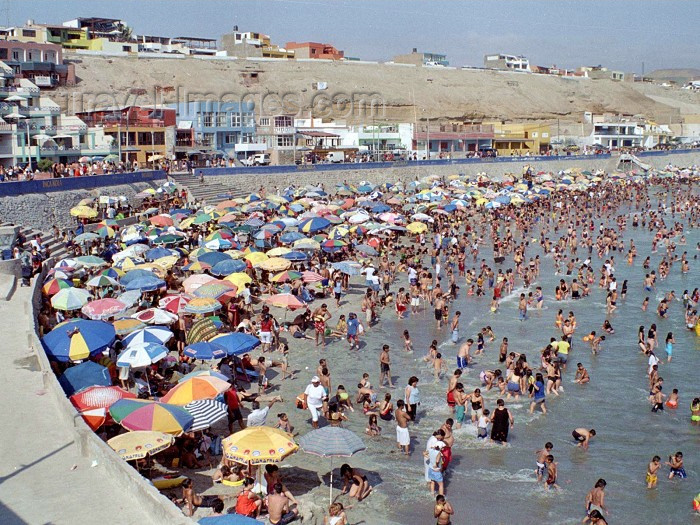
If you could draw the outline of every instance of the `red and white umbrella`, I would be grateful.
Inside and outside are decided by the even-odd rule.
[[[89,302],[80,309],[82,313],[91,319],[96,320],[106,319],[123,312],[129,307],[119,300],[112,298],[104,298]]]
[[[156,308],[150,308],[137,313],[131,317],[148,324],[155,325],[168,325],[178,321],[178,316],[170,312]]]
[[[303,271],[302,274],[303,281],[306,283],[319,282],[321,281],[325,278],[316,272],[310,271]]]
[[[115,386],[92,386],[69,397],[71,402],[79,411],[83,411],[98,408],[104,409],[108,408],[117,401],[121,399],[132,399],[137,397],[132,393]]]
[[[170,295],[163,298],[159,300],[159,306],[165,310],[176,315],[182,312],[184,308],[189,302],[191,298],[187,296],[182,294],[176,295]]]

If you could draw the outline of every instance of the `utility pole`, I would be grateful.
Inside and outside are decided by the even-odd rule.
[[[427,127],[426,146],[426,160],[430,160],[430,119],[428,116],[427,121]]]

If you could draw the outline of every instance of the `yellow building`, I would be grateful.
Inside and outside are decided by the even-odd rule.
[[[149,126],[130,126],[127,128],[123,126],[105,126],[104,135],[115,137],[115,144],[120,145],[121,159],[125,161],[137,161],[140,167],[149,164],[149,158],[155,155],[162,155],[164,159],[167,155],[166,134],[166,128]]]
[[[500,121],[495,122],[483,122],[484,125],[493,125],[494,130],[493,147],[497,152],[499,156],[524,155],[538,155],[547,152],[550,147],[551,130],[549,124],[533,123],[507,123]]]

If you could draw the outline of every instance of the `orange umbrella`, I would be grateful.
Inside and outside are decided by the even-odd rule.
[[[160,400],[161,402],[179,405],[185,405],[193,401],[205,399],[213,399],[231,387],[229,383],[214,376],[195,376],[176,385]]]

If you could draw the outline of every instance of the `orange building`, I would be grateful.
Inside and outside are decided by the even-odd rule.
[[[289,42],[284,46],[288,50],[294,50],[296,58],[326,59],[333,60],[341,60],[344,56],[344,51],[338,50],[332,45],[312,42],[306,42],[302,43],[294,42]]]

